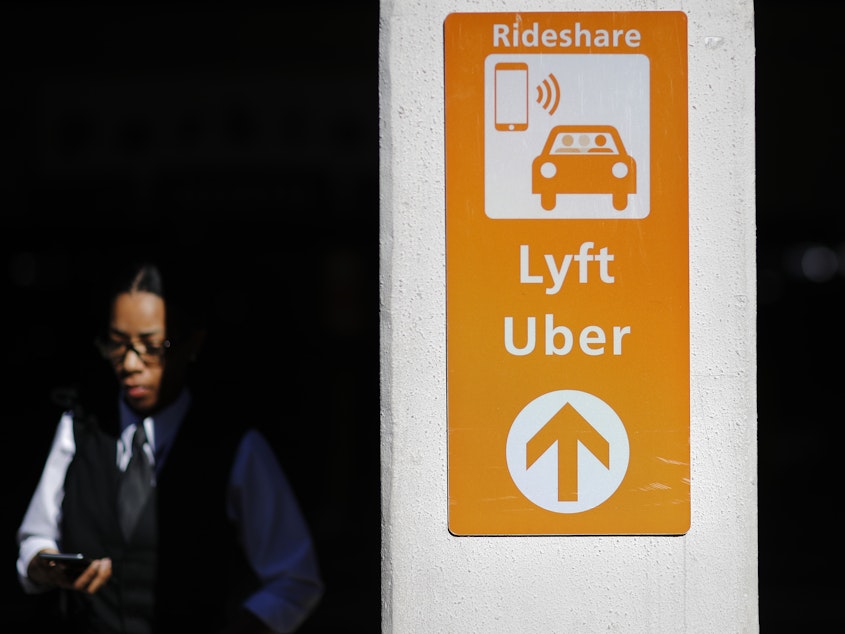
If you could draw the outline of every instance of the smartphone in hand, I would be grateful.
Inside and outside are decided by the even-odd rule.
[[[54,562],[56,566],[61,567],[70,577],[74,578],[83,572],[90,564],[92,560],[81,553],[49,553],[43,552],[38,554],[41,559],[50,562]]]

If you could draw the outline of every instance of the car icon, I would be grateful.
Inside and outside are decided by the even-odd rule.
[[[627,207],[629,195],[636,193],[636,162],[626,151],[616,128],[608,125],[560,125],[552,128],[541,154],[535,158],[532,164],[532,192],[540,196],[541,207],[548,211],[555,207],[557,194],[611,194],[614,209],[621,211]]]

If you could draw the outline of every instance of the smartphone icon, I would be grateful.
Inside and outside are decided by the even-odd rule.
[[[518,62],[503,63],[495,64],[494,79],[494,118],[496,131],[525,131],[528,127],[528,67],[526,63]]]

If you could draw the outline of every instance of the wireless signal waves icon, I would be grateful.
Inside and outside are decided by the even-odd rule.
[[[560,88],[556,77],[550,73],[547,78],[542,81],[537,87],[537,97],[536,102],[542,106],[550,115],[554,114],[559,104],[560,98]]]

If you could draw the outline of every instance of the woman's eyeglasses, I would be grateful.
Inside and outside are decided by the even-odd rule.
[[[152,366],[160,364],[171,346],[170,340],[164,340],[160,343],[144,342],[145,341],[134,342],[127,340],[103,339],[99,338],[94,342],[101,355],[107,360],[114,364],[122,363],[130,350],[136,354],[144,364]]]

